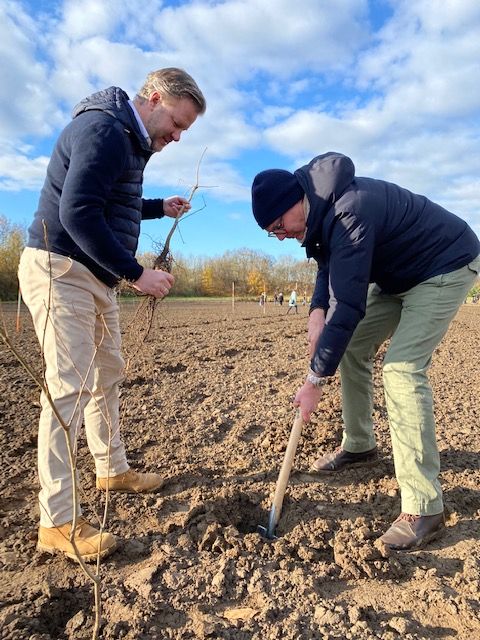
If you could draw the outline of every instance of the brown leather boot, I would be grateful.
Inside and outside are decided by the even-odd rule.
[[[159,474],[151,473],[140,473],[130,469],[123,473],[115,476],[108,477],[108,485],[109,491],[114,491],[130,493],[136,493],[153,492],[159,489],[164,483],[164,479]],[[106,490],[107,486],[107,478],[97,477],[96,482],[97,489]]]
[[[332,473],[356,466],[372,466],[378,458],[378,451],[376,447],[365,452],[356,453],[345,451],[341,446],[333,452],[319,458],[312,464],[311,471],[317,473]]]
[[[112,534],[105,532],[100,533],[100,531],[91,526],[83,517],[78,517],[77,522],[74,540],[79,553],[84,561],[89,562],[96,561],[99,552],[101,558],[106,557],[116,549],[118,543],[116,538]],[[51,554],[60,553],[78,562],[78,558],[75,552],[74,548],[69,539],[71,530],[71,521],[62,525],[54,527],[39,527],[37,549]]]
[[[384,535],[380,537],[381,541],[390,548],[394,550],[405,550],[417,547],[437,537],[443,530],[445,526],[445,517],[444,512],[439,514],[427,516],[414,515],[403,513],[397,518]]]

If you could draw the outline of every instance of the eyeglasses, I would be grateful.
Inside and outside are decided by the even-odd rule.
[[[279,223],[273,227],[274,228],[267,232],[268,237],[278,237],[278,234],[285,234],[286,232],[283,222],[283,215],[280,219]]]

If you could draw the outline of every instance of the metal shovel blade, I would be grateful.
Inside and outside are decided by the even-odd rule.
[[[264,527],[258,524],[257,528],[257,532],[264,538],[269,541],[273,541],[278,540],[278,536],[269,534],[267,527]]]
[[[279,538],[274,534],[276,523],[275,510],[276,512],[275,506],[272,506],[270,513],[269,518],[268,526],[266,527],[259,525],[257,526],[257,530],[260,535],[265,538],[269,540],[276,540]]]

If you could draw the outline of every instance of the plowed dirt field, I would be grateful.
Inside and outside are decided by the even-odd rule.
[[[307,472],[314,458],[338,445],[342,433],[339,377],[331,378],[316,416],[305,428],[297,452],[276,540],[268,543],[256,533],[257,525],[267,523],[275,484],[294,417],[291,400],[307,368],[306,306],[286,316],[286,306],[263,309],[252,303],[229,303],[165,301],[158,305],[152,333],[131,364],[121,394],[123,434],[132,468],[163,473],[167,483],[157,494],[137,496],[112,493],[107,529],[121,538],[120,548],[101,566],[104,621],[102,639],[225,639],[240,640],[383,639],[480,639],[480,429],[480,305],[464,305],[435,354],[431,371],[448,522],[444,535],[421,550],[383,557],[373,543],[398,515],[400,505],[381,384],[381,351],[377,358],[375,378],[375,419],[382,460],[373,468],[359,468],[321,479]],[[0,599],[0,638],[15,640],[86,639],[92,637],[92,587],[75,564],[58,556],[42,555],[35,550],[37,521],[36,435],[39,410],[38,391],[11,354],[2,346],[0,353]],[[22,331],[15,335],[14,310],[5,306],[4,319],[20,352],[38,369],[39,349],[26,310],[22,317]],[[102,503],[95,486],[93,462],[83,439],[79,447],[84,509],[89,517]],[[122,326],[127,326],[133,305],[122,307]]]

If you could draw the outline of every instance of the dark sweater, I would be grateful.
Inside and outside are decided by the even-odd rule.
[[[129,105],[127,93],[117,87],[111,87],[87,98],[75,107],[72,120],[60,134],[48,166],[47,174],[33,222],[29,229],[28,246],[43,249],[69,256],[87,266],[93,274],[111,288],[122,278],[135,282],[144,271],[134,257],[138,242],[141,219],[158,218],[164,216],[162,199],[146,200],[142,198],[143,171],[152,153]],[[42,219],[46,226],[46,243]]]
[[[337,153],[328,153],[315,158],[294,173],[305,192],[310,206],[304,245],[308,257],[316,259],[319,268],[311,306],[325,309],[327,318],[326,325],[320,337],[311,366],[320,375],[330,376],[334,374],[357,324],[364,317],[369,283],[374,282],[387,294],[401,293],[434,276],[461,268],[473,260],[480,252],[479,240],[466,222],[423,196],[415,194],[392,183],[368,178],[356,177],[353,162],[347,157]]]

